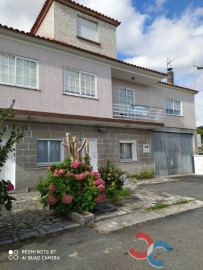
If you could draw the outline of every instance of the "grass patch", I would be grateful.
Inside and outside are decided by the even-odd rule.
[[[185,200],[170,204],[157,204],[153,206],[146,209],[145,210],[149,212],[157,210],[159,210],[170,207],[170,206],[179,205],[185,204],[191,202],[195,200],[190,199],[192,200]]]
[[[150,179],[155,177],[155,172],[153,171],[144,171],[137,174],[134,174],[129,177],[133,178],[136,178],[137,180]]]
[[[116,189],[106,189],[105,191],[107,198],[113,200],[113,201],[117,201],[123,197],[126,197],[131,195],[131,191],[130,191],[127,189],[118,190]]]

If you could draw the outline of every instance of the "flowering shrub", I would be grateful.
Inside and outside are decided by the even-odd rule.
[[[118,167],[114,164],[111,162],[109,161],[105,164],[101,164],[98,169],[100,175],[105,182],[106,191],[105,189],[105,191],[107,198],[115,200],[118,200],[120,196],[121,197],[129,195],[129,194],[130,193],[123,190],[122,191],[124,182],[123,180],[124,172]],[[99,181],[99,180],[100,179],[96,180]]]
[[[4,204],[6,209],[9,210],[11,210],[12,206],[12,201],[16,200],[16,199],[8,194],[8,192],[13,190],[14,188],[13,184],[8,180],[7,181],[5,180],[1,180],[0,183],[0,204]]]
[[[41,202],[44,206],[49,206],[50,209],[53,209],[57,212],[64,214],[70,211],[75,211],[81,213],[88,211],[94,208],[97,204],[102,202],[105,198],[105,183],[102,179],[100,173],[93,171],[87,159],[82,162],[77,161],[73,163],[68,159],[65,159],[64,162],[58,164],[54,164],[48,167],[48,175],[47,179],[43,180],[37,185],[36,190],[41,193]]]
[[[105,182],[106,189],[107,188],[111,188],[119,190],[122,190],[123,184],[122,177],[124,174],[124,172],[118,167],[113,163],[109,161],[105,164],[101,164],[98,169],[99,172],[102,178]]]

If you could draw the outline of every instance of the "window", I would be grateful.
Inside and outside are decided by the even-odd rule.
[[[120,160],[123,161],[133,161],[137,160],[136,145],[136,141],[121,141],[120,144]]]
[[[120,103],[123,103],[134,104],[134,90],[130,89],[122,88],[120,90],[120,94],[119,99]]]
[[[96,22],[90,21],[80,17],[78,17],[77,20],[77,31],[78,36],[95,42],[98,42],[98,24]]]
[[[181,102],[180,100],[172,99],[167,98],[166,101],[166,113],[172,115],[181,116],[182,114],[181,106]]]
[[[38,63],[35,61],[15,56],[6,54],[0,53],[0,83],[4,84],[20,86],[21,87],[26,87],[35,89],[38,88]]]
[[[96,97],[96,76],[92,74],[89,74],[84,72],[76,71],[77,70],[64,69],[64,93],[69,93],[71,94],[84,96],[89,97]]]
[[[38,140],[37,143],[37,163],[43,165],[51,164],[53,163],[60,162],[64,157],[64,148],[61,141],[59,140]]]

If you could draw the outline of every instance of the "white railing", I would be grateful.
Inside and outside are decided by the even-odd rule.
[[[134,104],[120,103],[113,103],[113,117],[116,118],[125,118],[133,120],[140,120],[152,122],[158,122],[162,123],[163,121],[163,109],[159,108],[141,105]]]

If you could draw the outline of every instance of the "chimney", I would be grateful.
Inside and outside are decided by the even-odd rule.
[[[174,84],[174,75],[173,68],[168,68],[167,71],[168,71],[167,74],[167,83],[172,84]]]

